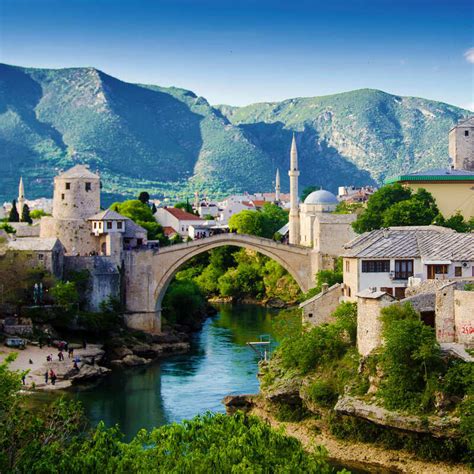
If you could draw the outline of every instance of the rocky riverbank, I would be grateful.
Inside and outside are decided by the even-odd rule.
[[[276,428],[283,428],[286,433],[300,440],[307,450],[314,450],[317,445],[322,445],[327,449],[329,458],[337,463],[375,473],[397,472],[415,474],[468,474],[472,472],[466,465],[442,462],[436,462],[424,461],[416,458],[415,454],[404,450],[395,450],[383,448],[376,445],[338,439],[329,433],[328,429],[318,420],[311,418],[296,422],[282,422],[277,420],[272,408],[262,395],[240,395],[226,397],[223,401],[229,414],[237,410],[241,410],[265,420]]]
[[[9,354],[16,353],[16,358],[10,365],[11,369],[26,373],[24,386],[26,390],[36,390],[45,391],[60,390],[101,378],[109,374],[114,368],[139,366],[149,364],[155,360],[169,355],[187,352],[190,347],[188,334],[176,331],[170,331],[157,335],[147,335],[143,334],[141,339],[129,334],[112,337],[103,344],[87,344],[85,348],[70,344],[75,349],[71,358],[64,351],[64,360],[59,360],[59,352],[57,347],[40,346],[36,344],[27,344],[24,350],[1,347],[0,352],[0,362],[4,361]],[[56,374],[57,378],[53,386],[50,378],[51,370]]]

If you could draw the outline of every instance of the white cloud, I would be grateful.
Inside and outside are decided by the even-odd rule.
[[[464,57],[468,63],[474,64],[474,46],[473,48],[469,48],[468,50],[464,52]]]

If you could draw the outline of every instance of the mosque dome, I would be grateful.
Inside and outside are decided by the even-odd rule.
[[[337,197],[332,193],[326,190],[321,189],[313,192],[308,195],[304,201],[304,204],[323,205],[338,204]]]

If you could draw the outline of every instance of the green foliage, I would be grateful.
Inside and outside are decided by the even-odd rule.
[[[30,217],[33,219],[39,219],[42,217],[50,215],[48,214],[42,209],[37,209],[35,210],[30,211]]]
[[[189,202],[188,200],[185,201],[176,203],[174,206],[176,208],[181,209],[189,213],[194,214],[196,214],[195,213],[192,206]]]
[[[229,220],[229,227],[231,231],[235,231],[240,234],[245,234],[258,236],[268,238],[272,238],[277,230],[284,226],[288,221],[288,216],[287,212],[276,205],[272,203],[265,203],[262,209],[257,211],[244,210],[232,216]]]
[[[347,214],[360,213],[364,207],[363,203],[359,203],[355,202],[353,203],[349,203],[346,201],[340,201],[337,205],[334,214]]]
[[[79,300],[79,295],[75,283],[71,281],[58,281],[51,289],[51,294],[57,304],[67,310],[70,310],[73,306],[77,304]]]
[[[144,204],[148,204],[150,199],[150,196],[148,192],[144,191],[140,192],[140,193],[138,197],[138,200]]]
[[[21,221],[24,222],[25,222],[29,224],[32,224],[32,219],[30,215],[30,213],[29,206],[26,204],[25,203],[22,210]]]
[[[474,284],[468,283],[467,282],[464,286],[464,291],[474,291]]]
[[[163,300],[163,314],[168,322],[184,324],[192,322],[204,312],[205,308],[205,299],[197,284],[190,280],[183,281],[175,280],[170,285]]]
[[[339,416],[333,414],[330,418],[330,432],[337,437],[346,440],[351,440],[366,443],[374,443],[388,449],[399,450],[404,449],[416,453],[417,457],[428,460],[435,461],[439,460],[456,461],[461,461],[467,459],[466,454],[466,446],[464,442],[454,439],[434,438],[428,435],[424,434],[406,432],[383,427],[357,417]]]
[[[106,429],[102,421],[94,430],[87,430],[81,408],[78,404],[61,399],[46,408],[30,410],[22,403],[20,373],[8,371],[8,361],[0,364],[0,472],[58,473],[111,472],[205,473],[214,472],[290,472],[329,474],[332,470],[325,460],[325,451],[321,447],[313,454],[307,453],[297,439],[285,436],[282,432],[273,430],[270,425],[254,417],[249,417],[241,413],[231,416],[209,413],[179,424],[166,425],[148,432],[142,429],[129,443],[124,443],[117,427]]]
[[[409,303],[403,305],[392,305],[383,309],[381,313],[383,324],[383,331],[384,345],[381,350],[380,359],[381,365],[384,375],[379,393],[386,407],[392,409],[430,410],[434,401],[434,391],[436,387],[436,383],[442,363],[440,347],[436,340],[433,328],[426,326],[420,319],[419,315]]]
[[[93,333],[97,335],[104,335],[115,330],[123,325],[122,315],[123,313],[123,309],[119,300],[114,298],[110,298],[101,302],[99,312],[87,312],[83,311],[79,313],[77,322],[79,326],[89,333]]]
[[[383,214],[383,227],[398,226],[423,225],[430,225],[439,213],[435,200],[430,193],[423,189],[419,189],[408,199],[403,201],[397,202],[389,207]]]
[[[468,448],[468,452],[466,454],[466,460],[470,463],[471,467],[474,467],[474,396],[471,389],[471,394],[465,398],[461,404],[460,409],[460,429],[462,433],[462,437]]]
[[[474,364],[457,360],[454,360],[451,364],[444,376],[442,384],[443,391],[449,395],[454,395],[462,398],[466,395],[474,395]]]
[[[8,221],[11,222],[19,222],[20,218],[17,208],[17,204],[15,198],[12,202],[12,207],[10,211]]]
[[[301,402],[297,403],[290,404],[286,403],[277,403],[273,404],[272,408],[272,412],[277,420],[281,422],[297,422],[301,421],[309,415],[309,412],[306,410]]]
[[[321,270],[316,273],[316,286],[303,295],[300,300],[304,301],[320,293],[322,289],[323,284],[327,284],[329,288],[330,287],[337,283],[343,283],[342,258],[340,257],[336,260],[335,269],[333,270]]]
[[[16,229],[8,224],[9,223],[2,223],[1,225],[0,223],[0,228],[9,234],[14,234],[16,233]]]
[[[129,218],[142,227],[147,230],[147,235],[149,240],[158,240],[163,245],[167,245],[169,242],[168,238],[164,235],[162,226],[157,222],[153,215],[152,209],[148,205],[147,203],[140,200],[128,200],[123,202],[116,202],[111,205],[110,208],[124,216]]]
[[[469,221],[465,221],[464,217],[459,211],[447,219],[446,219],[440,214],[436,215],[435,224],[450,228],[456,231],[461,233],[470,232],[474,229],[474,218]]]
[[[327,381],[318,380],[312,383],[309,388],[309,395],[311,400],[320,405],[327,408],[332,408],[337,400],[338,394],[334,389],[331,383]]]

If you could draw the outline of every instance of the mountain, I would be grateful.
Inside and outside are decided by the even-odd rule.
[[[276,167],[281,169],[283,191],[288,188],[287,170],[292,132],[296,132],[301,170],[300,188],[314,183],[334,191],[338,185],[379,183],[391,173],[448,165],[447,134],[452,126],[470,112],[443,103],[417,98],[395,96],[376,90],[360,90],[323,97],[289,99],[283,102],[254,104],[245,107],[211,106],[204,98],[184,89],[125,83],[94,68],[38,69],[0,65],[0,200],[11,200],[16,194],[19,177],[23,174],[28,198],[52,195],[52,177],[60,170],[81,161],[100,171],[108,201],[120,195],[132,196],[145,189],[155,196],[184,197],[199,189],[213,195],[237,191],[267,191],[272,188]]]

